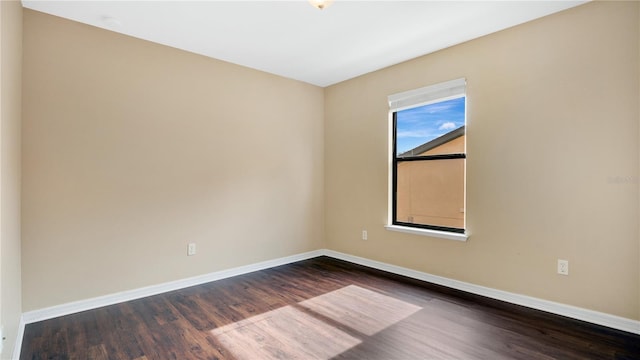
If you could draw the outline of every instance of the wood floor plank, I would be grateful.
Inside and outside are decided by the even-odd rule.
[[[107,360],[109,359],[108,354],[106,348],[103,343],[99,345],[88,347],[87,355],[86,359],[97,360]]]
[[[474,295],[326,257],[311,259],[180,290],[26,325],[20,359],[133,359],[138,360],[233,359],[403,359],[640,359],[640,336]]]

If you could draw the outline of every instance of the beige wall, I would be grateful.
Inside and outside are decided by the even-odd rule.
[[[0,275],[0,322],[4,327],[3,351],[0,358],[9,358],[13,352],[21,311],[21,263],[20,216],[21,138],[20,134],[21,114],[22,7],[20,1],[0,1],[0,84]]]
[[[309,251],[323,247],[323,92],[321,88],[27,10],[24,14],[23,225],[23,308],[27,311]],[[186,257],[188,242],[197,242],[197,256]]]
[[[325,200],[326,244],[331,249],[472,283],[640,320],[639,267],[639,120],[639,4],[634,2],[594,2],[329,87],[325,92]],[[386,231],[388,163],[388,95],[462,77],[467,78],[467,227],[472,235],[467,243]],[[570,276],[556,275],[556,262],[558,258],[570,260]],[[360,240],[361,229],[368,229],[368,241]]]

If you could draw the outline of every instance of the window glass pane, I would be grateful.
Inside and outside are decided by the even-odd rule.
[[[464,197],[465,159],[446,159],[444,160],[427,160],[398,162],[397,168],[396,217],[395,221],[407,223],[455,228],[464,228]]]
[[[465,97],[453,99],[408,109],[396,112],[396,156],[399,158],[411,156],[465,153],[464,131],[465,133]]]
[[[392,223],[439,229],[449,229],[453,231],[463,231],[465,227],[465,130],[465,96],[457,97],[395,112],[394,117],[395,130],[394,139],[395,148],[393,153],[395,157],[394,192],[395,216]]]

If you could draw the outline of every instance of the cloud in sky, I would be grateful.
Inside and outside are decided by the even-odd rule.
[[[457,127],[455,123],[451,122],[445,122],[437,129],[442,130],[452,130],[456,128]]]
[[[426,130],[407,130],[405,131],[399,130],[396,135],[398,139],[403,138],[422,138],[436,136],[438,135]]]

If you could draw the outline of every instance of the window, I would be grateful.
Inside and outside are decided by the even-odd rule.
[[[465,176],[466,154],[466,83],[463,78],[444,83],[389,96],[391,121],[390,210],[390,225],[397,227],[432,230],[436,232],[465,234]]]

